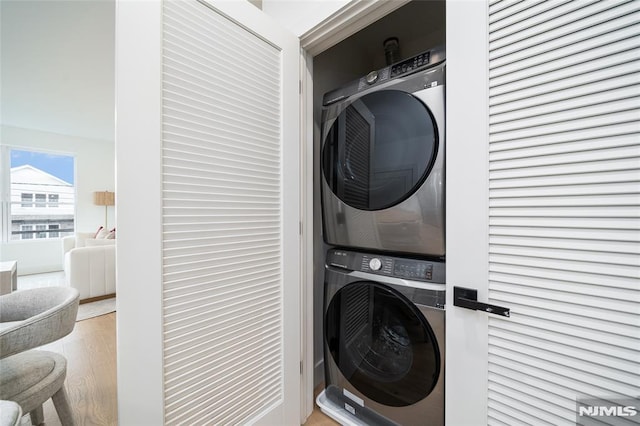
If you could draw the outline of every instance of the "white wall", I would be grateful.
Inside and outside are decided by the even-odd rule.
[[[0,244],[0,260],[17,260],[17,271],[18,275],[24,275],[62,270],[63,264],[62,260],[63,256],[62,243],[60,239],[42,239],[44,240],[22,241],[17,241]]]
[[[13,127],[2,126],[0,144],[14,148],[39,150],[75,156],[76,171],[75,175],[76,195],[76,211],[75,226],[78,231],[89,232],[97,229],[104,221],[104,207],[93,205],[93,191],[115,190],[115,161],[114,146],[112,142]],[[60,240],[47,240],[13,241],[1,244],[0,260],[18,260],[18,275],[61,270],[63,254]],[[110,227],[115,224],[115,208],[108,207],[108,222]]]
[[[273,18],[284,27],[292,32],[297,36],[300,36],[346,5],[350,3],[350,0],[262,0],[262,10]]]
[[[0,145],[76,155],[76,183],[77,187],[76,230],[91,232],[104,222],[104,207],[93,206],[92,191],[114,190],[114,88],[115,0],[53,1],[29,1],[3,0],[0,4],[0,106]],[[22,241],[0,244],[0,260],[18,260],[18,274],[36,273],[62,269],[62,255],[61,242],[57,241]],[[115,224],[114,208],[110,207],[108,221],[110,226]]]
[[[21,0],[1,0],[0,5],[1,13],[0,38],[2,106],[2,125],[34,129],[95,139],[113,140],[114,112],[114,0],[53,1]]]

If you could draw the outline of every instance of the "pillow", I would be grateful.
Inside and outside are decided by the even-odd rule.
[[[85,246],[87,247],[102,246],[115,245],[116,242],[115,239],[87,239],[86,242]]]
[[[103,231],[104,227],[102,226],[100,226],[97,230],[93,237],[94,239],[97,238],[101,231]]]
[[[116,228],[112,228],[104,238],[107,239],[115,239],[116,237]]]
[[[101,227],[94,238],[97,239],[105,239],[109,233],[109,231],[103,227]]]

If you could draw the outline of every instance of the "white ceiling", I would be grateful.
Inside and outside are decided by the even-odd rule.
[[[72,1],[47,0],[43,1],[2,0],[0,4],[1,100],[0,118],[2,125],[18,127],[114,142],[114,100],[115,4],[112,0],[94,0]]]

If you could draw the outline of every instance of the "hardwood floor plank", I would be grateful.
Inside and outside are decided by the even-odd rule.
[[[327,416],[321,411],[317,405],[314,405],[314,410],[310,416],[304,424],[304,426],[339,426],[339,423],[335,422],[334,420]]]
[[[314,389],[314,408],[312,413],[306,421],[303,426],[339,426],[339,424],[329,417],[324,414],[315,402],[315,399],[324,388],[324,384],[321,384]]]
[[[116,361],[117,357],[116,344],[116,312],[77,322],[73,332],[61,340],[45,345],[42,349],[60,353],[68,359],[67,378],[65,384],[77,426],[117,426],[117,388]],[[314,411],[303,426],[335,426],[339,424],[323,414],[316,405]],[[52,403],[49,399],[44,405],[45,426],[62,426]],[[32,424],[27,414],[20,424],[26,426]]]
[[[46,345],[42,349],[63,354],[67,359],[67,377],[65,383],[72,411],[77,425],[82,426],[117,426],[117,416],[116,347],[116,312],[105,315],[77,322],[72,333],[59,341]],[[44,405],[45,426],[62,426],[52,403],[49,399]],[[28,414],[21,420],[21,425],[31,425]]]
[[[69,401],[72,407],[74,418],[77,424],[83,425],[96,424],[92,421],[95,417],[96,391],[97,385],[95,381],[95,377],[92,375],[80,375],[73,377],[68,377],[66,382]]]

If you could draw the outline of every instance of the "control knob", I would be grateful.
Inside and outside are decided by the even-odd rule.
[[[366,80],[368,84],[372,84],[376,82],[377,81],[379,76],[377,71],[373,71],[366,75]]]
[[[369,263],[369,267],[374,271],[378,271],[382,267],[382,263],[380,259],[378,258],[372,258]]]

